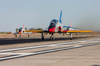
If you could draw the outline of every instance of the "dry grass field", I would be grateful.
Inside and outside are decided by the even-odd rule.
[[[0,34],[0,38],[15,38],[15,35],[13,34]],[[28,35],[31,36],[37,36],[42,34],[34,33],[36,34],[29,34],[31,35],[27,34],[17,34],[17,37],[21,37],[19,36],[24,37],[28,37]]]
[[[41,34],[39,33],[34,33],[32,34],[17,34],[17,38],[20,37],[27,37],[30,36],[28,37],[40,36],[41,38]],[[15,38],[15,35],[13,34],[0,34],[0,38]],[[90,36],[100,35],[100,32],[93,32],[91,33],[78,33],[78,35],[92,35]],[[56,34],[54,35],[58,35],[60,34]],[[75,35],[74,32],[73,35]]]

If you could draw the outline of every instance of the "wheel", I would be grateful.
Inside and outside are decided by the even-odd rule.
[[[71,37],[70,40],[73,40]]]
[[[42,37],[42,40],[44,40],[44,37]]]
[[[49,38],[52,40],[56,39],[52,36]]]
[[[41,36],[42,40],[44,40],[44,36],[42,32]]]

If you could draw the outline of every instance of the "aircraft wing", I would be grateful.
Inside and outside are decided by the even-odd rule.
[[[24,30],[24,32],[29,32],[36,33],[40,33],[44,31],[41,30]]]
[[[83,33],[87,33],[85,32],[89,33],[87,32],[93,32],[89,30],[69,30],[65,32],[60,32],[60,33]],[[43,33],[41,32],[47,33],[51,33],[49,31],[37,30],[24,30],[24,32],[28,32],[37,33]],[[54,33],[59,33],[58,31]]]
[[[88,33],[93,31],[87,30],[67,30],[67,31],[55,32],[53,33],[70,33],[70,37],[72,41],[72,33]],[[44,34],[42,33],[51,33],[48,31],[43,30],[45,31],[42,30],[24,30],[24,32],[28,32],[37,33],[41,33],[41,37],[43,41],[44,39]],[[54,39],[53,34],[52,32],[50,38],[53,39]]]
[[[89,30],[69,30],[68,33],[85,33],[88,32],[86,33],[91,32],[93,31]]]

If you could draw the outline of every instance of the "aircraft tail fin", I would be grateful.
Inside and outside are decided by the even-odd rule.
[[[62,23],[62,18],[61,20],[62,16],[62,11],[61,9],[60,15],[59,22]]]
[[[18,32],[19,34],[24,33],[25,28],[23,23],[23,27],[19,28]]]
[[[24,28],[24,23],[23,25],[23,30]]]
[[[72,26],[72,21],[70,26],[71,28]]]

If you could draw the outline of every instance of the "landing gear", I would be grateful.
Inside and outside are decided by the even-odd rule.
[[[70,38],[72,41],[73,36],[72,38],[72,33],[70,33]]]
[[[50,36],[50,39],[54,40],[55,38],[52,36]]]
[[[44,39],[44,34],[42,32],[41,37],[43,41]]]
[[[17,38],[17,34],[14,34],[15,38]]]
[[[22,36],[20,33],[19,37],[21,38]]]
[[[52,33],[50,37],[50,39],[54,40],[55,38],[54,39],[54,34]]]
[[[76,32],[76,37],[78,35]]]
[[[63,37],[65,35],[63,32]]]
[[[30,33],[28,33],[28,37],[30,37]]]
[[[55,34],[51,33],[50,39],[54,40],[55,39],[53,35]],[[41,39],[44,40],[44,35],[45,34],[41,33]]]

